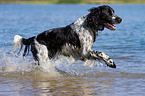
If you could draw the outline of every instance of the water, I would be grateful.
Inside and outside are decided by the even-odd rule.
[[[47,96],[55,95],[64,96],[76,95],[85,96],[93,96],[97,95],[102,96],[141,96],[145,95],[144,91],[145,89],[145,56],[144,52],[145,46],[145,19],[145,15],[144,8],[145,10],[145,5],[110,5],[116,12],[117,15],[123,18],[122,24],[117,25],[116,31],[111,31],[106,29],[102,32],[100,32],[93,47],[94,50],[102,51],[109,55],[115,62],[117,66],[117,69],[112,69],[105,66],[106,65],[91,67],[93,68],[83,66],[82,62],[76,62],[70,65],[65,61],[60,63],[61,60],[55,61],[55,64],[45,64],[40,67],[39,66],[35,66],[31,54],[24,58],[22,57],[22,53],[18,55],[15,53],[13,53],[13,48],[12,46],[13,38],[17,33],[27,38],[36,35],[45,30],[53,28],[65,26],[73,22],[79,18],[86,14],[88,9],[95,6],[100,6],[98,5],[34,5],[12,4],[1,4],[0,7],[0,46],[0,95],[7,96],[23,96],[27,95],[42,96],[40,95]],[[54,65],[55,65],[59,71],[55,71]]]

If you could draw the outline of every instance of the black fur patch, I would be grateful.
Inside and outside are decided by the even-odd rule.
[[[49,52],[48,55],[50,58],[53,58],[57,52],[61,52],[63,50],[61,50],[63,45],[67,43],[73,45],[73,46],[77,46],[79,48],[81,47],[79,38],[77,34],[76,34],[71,27],[71,25],[68,25],[68,26],[60,28],[53,29],[45,31],[44,32],[39,34],[36,39],[40,44],[46,45]]]

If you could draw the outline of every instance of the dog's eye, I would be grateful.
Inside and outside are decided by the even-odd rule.
[[[107,15],[112,15],[112,12],[107,12]]]

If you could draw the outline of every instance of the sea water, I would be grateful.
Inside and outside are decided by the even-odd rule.
[[[102,96],[141,96],[145,95],[144,91],[145,87],[144,83],[145,83],[145,46],[145,13],[144,11],[145,5],[129,4],[123,4],[109,5],[115,10],[115,14],[121,17],[123,20],[121,24],[116,25],[116,31],[111,31],[106,28],[103,32],[99,31],[99,35],[93,45],[93,50],[102,51],[108,55],[115,61],[117,68],[115,69],[110,68],[103,64],[103,66],[97,65],[94,67],[90,67],[84,66],[82,61],[75,62],[71,65],[66,59],[62,58],[53,62],[44,63],[40,66],[36,66],[31,53],[26,57],[22,57],[23,51],[19,54],[13,51],[13,46],[12,44],[14,36],[18,34],[26,38],[34,36],[46,30],[59,27],[62,27],[70,24],[79,18],[88,13],[88,9],[99,5],[70,5],[72,4],[67,5],[63,4],[41,5],[14,4],[13,4],[0,4],[0,68],[0,95],[25,96],[25,95],[44,96],[54,95],[65,96],[77,95],[84,96],[93,96],[97,95]]]

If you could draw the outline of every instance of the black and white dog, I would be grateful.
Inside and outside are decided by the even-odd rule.
[[[94,43],[97,35],[98,35],[97,32],[100,31],[104,30],[104,26],[105,27],[111,30],[115,30],[117,28],[112,24],[117,24],[121,23],[122,19],[114,14],[114,10],[110,7],[105,5],[104,6],[96,7],[90,9],[88,14],[81,18],[80,18],[71,24],[66,26],[67,27],[58,28],[47,30],[41,33],[36,36],[26,39],[20,36],[21,35],[16,35],[13,42],[15,50],[16,50],[19,44],[19,49],[23,49],[22,48],[24,44],[25,45],[24,54],[23,53],[24,57],[29,51],[29,46],[31,49],[31,51],[33,55],[34,60],[38,62],[38,66],[43,61],[48,62],[52,60],[56,59],[63,55],[63,56],[70,57],[74,60],[71,61],[81,60],[85,61],[84,64],[85,65],[94,66],[95,64],[96,59],[99,60],[103,60],[109,67],[116,68],[116,66],[112,59],[103,52],[96,51],[92,50],[91,49],[93,45],[93,41]]]

